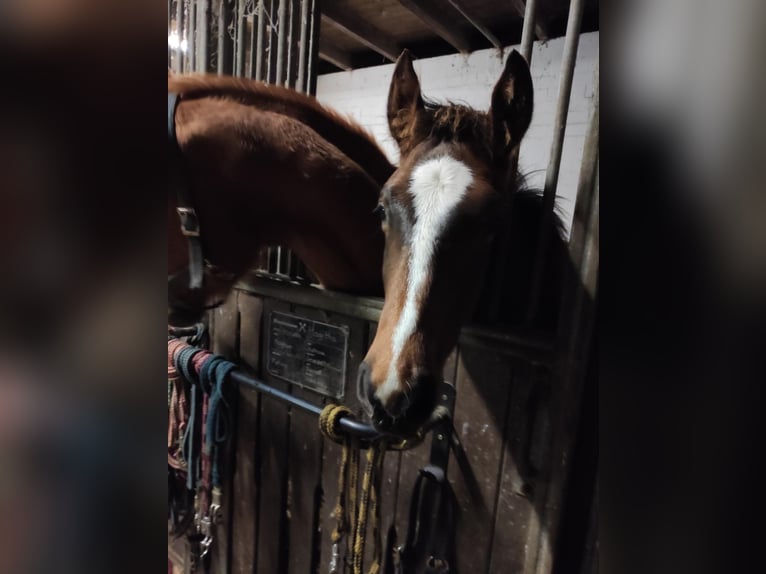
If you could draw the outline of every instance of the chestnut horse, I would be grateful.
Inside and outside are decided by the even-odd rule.
[[[407,435],[417,429],[433,410],[438,379],[463,323],[473,315],[495,236],[510,225],[511,237],[506,315],[512,322],[524,307],[523,287],[528,288],[542,207],[539,194],[518,191],[518,149],[531,120],[533,108],[533,84],[526,60],[513,50],[492,93],[490,111],[486,114],[461,105],[439,105],[424,99],[410,56],[406,51],[397,60],[389,92],[387,113],[390,131],[401,153],[400,165],[381,190],[378,210],[386,237],[383,270],[385,301],[374,341],[360,367],[358,385],[361,402],[365,403],[377,429]],[[550,254],[559,259],[546,266],[555,272],[544,279],[547,293],[543,295],[549,319],[554,318],[557,289],[555,271],[560,268],[565,245],[559,232],[561,222],[554,216]]]
[[[168,94],[178,94],[177,103],[169,109],[172,155],[170,170],[171,192],[168,197],[168,255],[170,315],[183,322],[198,319],[207,305],[230,290],[238,277],[254,266],[259,250],[266,245],[281,245],[293,250],[326,288],[370,295],[382,295],[381,269],[384,238],[375,211],[379,190],[395,169],[372,138],[360,127],[319,104],[315,98],[288,89],[243,79],[202,75],[175,76],[168,73]],[[199,237],[185,238],[177,211],[179,190],[197,214]],[[203,288],[190,289],[189,272],[192,240],[198,240],[205,259]]]

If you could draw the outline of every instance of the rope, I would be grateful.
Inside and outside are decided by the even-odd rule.
[[[319,418],[319,427],[322,435],[343,446],[340,465],[338,484],[338,496],[335,508],[336,526],[331,535],[333,551],[330,563],[330,574],[341,574],[339,548],[341,540],[346,537],[346,559],[343,563],[342,573],[349,572],[350,565],[352,574],[362,574],[369,518],[371,514],[374,542],[373,561],[367,574],[379,574],[382,561],[382,545],[380,529],[380,512],[379,505],[383,459],[388,446],[384,440],[369,443],[367,450],[365,471],[363,475],[361,493],[358,489],[360,444],[358,438],[341,434],[339,422],[343,416],[352,416],[352,411],[345,406],[329,404],[323,410]]]

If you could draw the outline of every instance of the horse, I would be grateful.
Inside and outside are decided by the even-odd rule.
[[[438,378],[463,326],[475,313],[484,285],[481,278],[487,276],[487,264],[501,240],[508,241],[507,264],[493,279],[509,286],[496,319],[514,323],[523,313],[542,212],[541,194],[523,189],[518,170],[519,147],[531,121],[533,110],[533,83],[527,62],[517,51],[512,51],[492,92],[490,109],[487,113],[454,103],[440,104],[423,97],[410,53],[404,50],[396,62],[388,94],[387,113],[390,132],[399,147],[401,163],[382,188],[376,210],[386,237],[383,270],[385,300],[375,337],[358,371],[357,388],[360,400],[378,431],[406,436],[415,433],[431,415],[435,407]],[[544,278],[543,309],[540,326],[551,328],[556,324],[560,271],[566,253],[561,221],[555,212],[549,232],[548,262]]]
[[[169,100],[169,129],[172,154],[169,169],[171,192],[168,197],[168,271],[169,323],[178,324],[199,321],[205,309],[215,305],[242,274],[253,267],[261,247],[277,244],[291,249],[310,270],[323,288],[355,294],[383,295],[381,273],[384,238],[375,211],[380,188],[395,170],[371,135],[360,126],[319,103],[314,97],[286,88],[240,78],[202,74],[176,75],[168,73],[168,93],[178,96],[172,107]],[[204,285],[192,285],[193,241],[198,242],[204,255]]]

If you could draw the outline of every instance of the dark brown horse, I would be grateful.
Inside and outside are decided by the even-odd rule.
[[[168,201],[168,274],[176,278],[168,283],[171,307],[199,314],[204,306],[231,289],[235,280],[254,265],[261,246],[282,245],[292,249],[326,288],[354,293],[382,295],[381,269],[384,239],[375,210],[379,191],[394,169],[376,143],[362,128],[319,104],[314,98],[291,90],[237,78],[205,76],[168,76],[168,92],[179,94],[174,124],[179,154],[171,163],[171,188]],[[186,238],[181,234],[176,198],[177,186],[183,186],[199,218],[201,248],[207,261],[203,291],[189,292],[186,270],[190,261]]]
[[[509,285],[504,308],[492,319],[517,320],[523,310],[542,207],[539,195],[518,191],[518,149],[532,118],[533,107],[533,85],[526,60],[513,50],[492,94],[490,111],[486,114],[461,105],[438,105],[424,99],[408,52],[402,54],[396,64],[388,98],[389,128],[401,151],[401,164],[382,189],[378,208],[386,238],[383,268],[385,302],[376,335],[359,372],[360,399],[367,403],[376,427],[406,435],[416,429],[433,410],[437,383],[448,355],[456,343],[461,326],[473,316],[488,261],[499,232],[510,226],[509,260],[510,282],[501,274],[493,279]],[[551,275],[545,280],[547,320],[555,319],[556,277]],[[554,218],[551,253],[560,258],[565,251],[557,228],[561,222]],[[547,266],[551,270],[559,269],[560,261]]]

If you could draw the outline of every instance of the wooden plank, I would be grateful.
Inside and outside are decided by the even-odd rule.
[[[210,566],[212,572],[228,572],[230,557],[230,542],[233,496],[232,468],[233,464],[236,436],[232,435],[227,443],[223,457],[224,463],[222,470],[222,521],[215,526],[213,544],[211,548]],[[220,355],[233,362],[239,362],[239,326],[238,295],[237,291],[232,291],[224,304],[214,310],[214,330],[212,334],[211,347],[213,353]],[[236,417],[236,406],[232,415]]]
[[[456,571],[461,572],[472,572],[483,573],[488,571],[494,521],[495,505],[503,447],[503,432],[510,391],[511,373],[510,361],[505,357],[484,350],[461,347],[457,373],[457,399],[455,417],[455,431],[462,446],[463,456],[449,466],[448,475],[454,491],[458,507],[456,530]]]
[[[388,35],[368,21],[364,20],[340,7],[330,0],[323,0],[322,5],[322,19],[327,21],[357,41],[387,58],[394,63],[403,49]]]
[[[233,574],[251,574],[254,568],[258,521],[258,440],[260,396],[251,390],[240,388],[238,397],[237,434],[233,487],[236,497],[232,512],[232,547],[231,570]],[[263,303],[260,298],[240,292],[239,296],[240,330],[240,347],[241,367],[246,371],[256,376],[260,376],[261,366],[260,358]]]
[[[433,0],[399,0],[400,3],[419,18],[432,30],[440,36],[457,50],[462,53],[466,53],[470,52],[470,43],[467,37],[454,21],[444,16],[444,9],[442,4]]]
[[[290,550],[289,573],[304,574],[317,571],[319,565],[321,544],[320,520],[321,516],[322,462],[323,446],[317,418],[310,414],[293,409],[291,416],[289,474],[290,494],[289,506],[290,524]],[[294,306],[292,310],[297,314],[314,320],[336,324],[340,322],[324,312],[311,308]],[[323,403],[323,397],[312,391],[293,386],[292,394],[318,404]]]
[[[320,548],[320,572],[326,572],[331,555],[332,545],[330,536],[336,525],[334,510],[338,494],[338,486],[339,466],[342,450],[340,446],[329,440],[323,440],[321,476],[321,486],[323,494],[323,503],[320,511],[319,524],[321,537]],[[321,319],[329,323],[346,325],[349,329],[345,390],[344,397],[341,402],[360,416],[363,411],[357,397],[356,384],[358,368],[367,350],[368,326],[365,321],[333,313],[321,311],[321,315],[315,315],[314,318],[324,317]],[[341,558],[345,554],[345,539],[341,551]]]
[[[447,0],[461,15],[497,49],[502,49],[502,44],[494,34],[484,25],[479,21],[476,15],[466,5],[465,0]]]
[[[352,59],[350,54],[342,51],[335,47],[329,44],[325,41],[319,46],[319,57],[324,60],[340,68],[345,71],[349,71],[353,69]]]
[[[262,397],[261,404],[259,434],[260,470],[259,515],[259,526],[257,530],[256,574],[268,574],[287,571],[288,546],[287,539],[287,464],[289,421],[288,407],[279,402]],[[289,304],[283,302],[267,299],[263,305],[263,321],[267,326],[271,311],[289,312]],[[272,376],[264,369],[262,374],[263,380],[279,390],[287,391],[287,384]],[[266,336],[261,345],[262,357],[265,353]]]
[[[533,382],[529,364],[520,361],[514,364],[510,403],[506,423],[502,469],[498,493],[494,532],[490,557],[490,572],[523,573],[536,553],[533,548],[527,546],[528,541],[533,541],[536,537],[537,523],[534,506],[535,488],[531,470],[525,460],[527,455],[530,436],[529,414],[527,407],[531,393]]]

